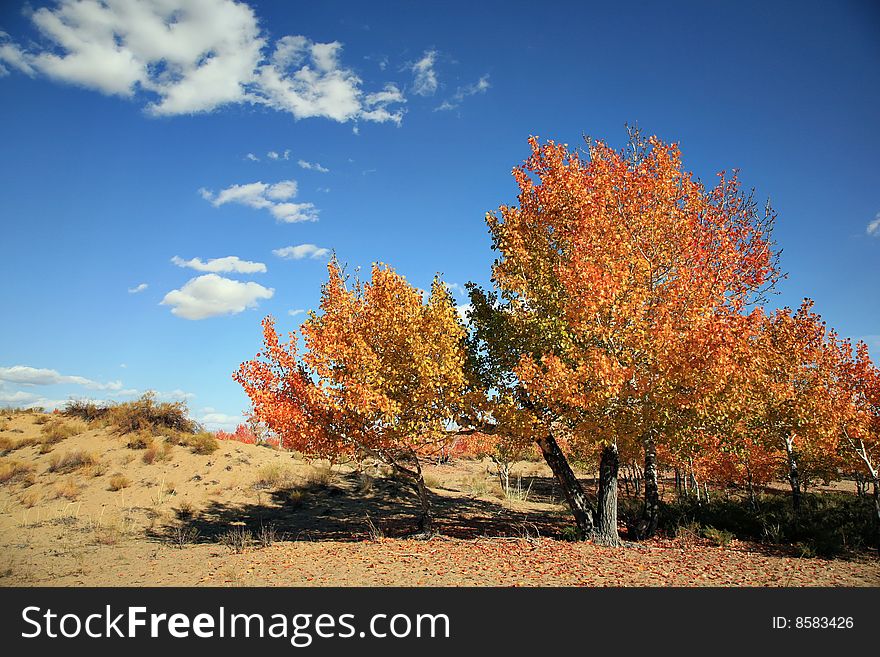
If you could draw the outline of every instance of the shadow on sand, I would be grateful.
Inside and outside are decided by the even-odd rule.
[[[386,537],[404,537],[415,532],[419,511],[416,497],[409,487],[394,479],[370,476],[355,472],[336,475],[328,481],[269,491],[254,491],[254,503],[229,504],[216,501],[194,514],[178,512],[178,525],[157,528],[151,536],[154,540],[173,541],[177,526],[186,525],[197,531],[197,542],[214,542],[234,527],[244,527],[255,534],[263,527],[272,527],[280,540],[339,541],[360,541],[375,535],[376,530]],[[441,489],[443,494],[430,493],[435,519],[435,531],[444,536],[466,539],[481,537],[559,537],[570,521],[565,508],[533,510],[473,497],[459,491]],[[537,477],[522,477],[521,487],[528,490],[530,502],[560,501],[560,495],[552,479]]]

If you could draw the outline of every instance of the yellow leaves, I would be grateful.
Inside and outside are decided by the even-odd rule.
[[[352,452],[358,448],[398,450],[417,449],[442,441],[443,430],[461,396],[464,384],[464,330],[449,292],[439,278],[434,280],[427,301],[423,302],[422,293],[391,268],[380,264],[373,265],[369,282],[356,281],[350,288],[336,260],[328,265],[328,282],[322,287],[321,314],[313,314],[300,327],[307,350],[299,358],[294,334],[287,345],[280,345],[271,317],[264,320],[264,347],[257,359],[244,363],[236,375],[254,405],[254,416],[280,435],[287,446],[320,456],[332,456]]]

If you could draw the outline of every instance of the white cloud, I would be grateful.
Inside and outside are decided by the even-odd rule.
[[[80,376],[68,375],[63,375],[54,369],[36,368],[20,365],[9,367],[0,367],[0,381],[33,386],[68,384],[78,385],[97,390],[121,390],[123,386],[122,381],[114,381],[103,383]]]
[[[421,59],[412,65],[411,69],[414,74],[414,78],[412,90],[415,94],[423,96],[431,96],[436,92],[438,85],[437,75],[434,69],[434,65],[436,60],[437,52],[433,50],[430,50],[425,52]]]
[[[270,151],[266,154],[268,158],[274,160],[288,160],[290,155],[290,149],[283,151],[283,153],[279,153],[275,151]]]
[[[354,71],[339,64],[339,56],[343,45],[338,42],[316,43],[303,36],[285,36],[275,42],[275,48],[267,64],[260,66],[256,72],[256,83],[257,89],[252,97],[253,102],[262,103],[274,109],[291,113],[297,119],[316,117],[324,117],[340,122],[361,119],[379,122],[391,121],[398,124],[402,118],[402,111],[387,109],[390,104],[404,101],[397,99],[390,99],[379,104],[371,104],[361,88],[362,80]]]
[[[275,291],[253,282],[244,283],[211,273],[191,279],[181,288],[167,292],[160,305],[172,305],[172,314],[190,320],[198,320],[221,315],[239,313],[248,308],[256,307],[260,299],[270,299]]]
[[[867,235],[875,237],[880,237],[880,213],[878,213],[872,221],[867,224],[866,231]]]
[[[145,283],[140,283],[140,284],[133,288],[128,288],[128,292],[131,294],[135,294],[143,291],[147,289],[149,284]]]
[[[288,311],[288,315],[294,317],[305,313],[306,311],[303,309],[291,309]]]
[[[302,168],[308,170],[313,170],[318,172],[325,173],[329,172],[329,169],[325,167],[318,163],[313,163],[300,159],[297,164]]]
[[[293,223],[305,221],[316,221],[318,217],[318,211],[312,203],[295,203],[288,201],[296,196],[298,189],[296,181],[288,180],[272,184],[257,182],[245,184],[236,184],[222,190],[216,194],[204,188],[199,190],[200,196],[217,207],[230,203],[240,204],[257,209],[266,209],[279,221],[287,223]]]
[[[219,258],[211,259],[206,262],[197,257],[187,261],[175,255],[170,261],[179,267],[187,267],[197,271],[217,273],[228,273],[232,272],[245,274],[258,273],[265,273],[267,269],[264,263],[242,260],[235,256],[230,256]]]
[[[210,111],[224,105],[246,103],[263,105],[292,114],[295,118],[322,117],[342,122],[361,118],[374,121],[399,121],[399,113],[388,110],[385,114],[364,111],[365,95],[359,75],[339,62],[340,42],[316,43],[303,36],[285,36],[274,42],[274,51],[250,5],[234,0],[59,0],[55,6],[35,10],[30,17],[47,47],[27,51],[0,33],[0,62],[27,75],[41,75],[111,95],[133,98],[142,93],[149,98],[146,110],[153,115],[176,115]]]
[[[446,283],[446,287],[448,288],[451,293],[456,294],[467,295],[467,289],[460,284],[456,283]]]
[[[211,431],[216,431],[220,429],[228,431],[232,431],[240,424],[245,423],[245,418],[241,415],[233,415],[222,413],[211,407],[206,407],[201,410],[201,414],[196,418],[205,428]]]
[[[323,258],[330,255],[330,249],[319,247],[313,244],[299,244],[301,245],[290,246],[273,250],[272,253],[277,256],[282,258],[296,260],[307,258],[316,259]]]
[[[469,314],[473,308],[472,304],[462,304],[456,306],[456,310],[459,316],[463,323],[467,324],[469,321]]]
[[[438,111],[451,110],[457,108],[466,97],[486,92],[490,88],[489,75],[484,75],[475,83],[458,88],[453,96],[449,99],[443,101],[434,111]]]
[[[259,162],[261,159],[254,154],[252,153],[247,153],[245,157],[249,160]]]
[[[0,390],[0,403],[17,405],[36,402],[39,398],[39,395],[22,391],[7,392],[7,391]]]

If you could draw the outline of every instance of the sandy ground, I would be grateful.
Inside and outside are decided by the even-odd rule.
[[[558,540],[569,520],[543,464],[519,464],[521,475],[536,478],[526,501],[505,501],[486,463],[471,461],[426,467],[426,477],[436,501],[439,535],[429,540],[409,539],[416,513],[412,495],[377,469],[361,473],[348,466],[309,463],[268,448],[225,442],[211,455],[195,454],[186,446],[165,447],[161,438],[155,438],[156,454],[151,463],[146,449],[129,448],[128,438],[104,429],[88,429],[41,452],[40,444],[20,447],[0,458],[8,474],[13,461],[18,468],[0,487],[0,585],[203,585],[218,586],[291,585],[406,586],[410,585],[763,586],[880,586],[880,560],[870,557],[830,560],[798,557],[791,553],[737,540],[722,548],[697,539],[658,539],[632,547],[610,548]],[[0,434],[14,443],[38,440],[43,429],[38,414],[0,415]],[[66,472],[59,465],[65,454],[90,454],[92,461]],[[242,530],[251,538],[243,547],[234,543]]]

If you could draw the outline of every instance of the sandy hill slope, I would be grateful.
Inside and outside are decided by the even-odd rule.
[[[544,464],[520,463],[515,471],[531,482],[521,499],[505,499],[487,462],[463,460],[448,464],[427,464],[425,470],[437,516],[438,535],[430,540],[409,540],[418,512],[413,494],[380,469],[304,461],[287,452],[229,441],[214,442],[212,437],[136,433],[120,435],[111,429],[40,413],[0,414],[0,585],[745,585],[880,585],[880,564],[876,558],[845,560],[805,559],[736,540],[722,548],[699,540],[661,539],[620,550],[560,540],[570,522]]]

